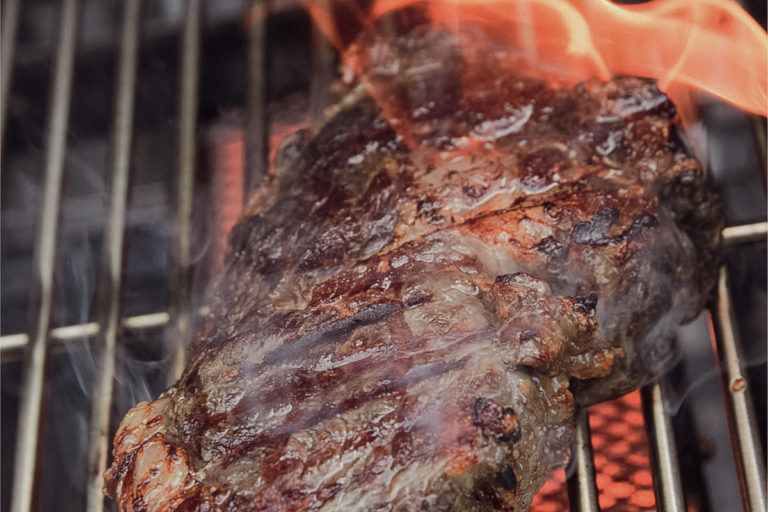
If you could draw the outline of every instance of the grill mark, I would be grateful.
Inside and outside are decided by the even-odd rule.
[[[381,346],[382,350],[368,358],[357,360],[341,366],[320,371],[315,371],[304,369],[273,369],[268,373],[260,376],[257,386],[260,390],[253,404],[261,408],[273,408],[287,403],[300,404],[313,395],[324,396],[345,386],[351,389],[360,389],[368,382],[398,382],[398,379],[412,379],[414,368],[422,368],[440,362],[444,363],[457,347],[476,342],[477,336],[466,336],[455,345],[404,356],[397,358],[388,347],[396,350],[397,342],[388,346]],[[242,402],[236,408],[244,411],[249,407]],[[300,408],[295,408],[291,415],[301,415]],[[410,345],[403,348],[407,351],[415,349]]]
[[[592,220],[578,223],[573,227],[571,235],[573,241],[578,244],[606,245],[611,242],[611,237],[607,236],[608,232],[617,221],[620,213],[614,208],[604,207],[592,216]]]
[[[361,308],[350,317],[346,317],[320,326],[316,329],[294,341],[287,341],[269,353],[265,355],[263,362],[247,370],[252,371],[264,366],[278,364],[293,358],[296,353],[304,353],[312,347],[329,340],[339,341],[346,338],[357,327],[372,324],[384,320],[404,308],[404,304],[391,302],[392,303],[379,303],[366,306]]]
[[[395,395],[404,396],[409,386],[438,378],[452,371],[463,370],[471,356],[466,356],[462,359],[449,363],[438,361],[421,365],[414,365],[403,375],[396,379],[384,379],[379,381],[373,390],[359,393],[336,404],[328,403],[313,413],[300,415],[296,420],[259,433],[237,444],[224,447],[226,465],[242,457],[246,453],[258,447],[263,447],[271,452],[273,457],[281,453],[291,435],[301,430],[315,427],[320,423],[335,416],[340,413],[345,413],[363,406],[370,402],[387,395]],[[276,471],[266,472],[262,471],[262,475],[280,474]]]
[[[575,243],[585,245],[604,245],[636,239],[645,229],[656,229],[659,225],[658,219],[653,215],[646,213],[634,215],[632,224],[620,234],[615,236],[608,236],[608,232],[617,221],[620,213],[612,208],[603,208],[594,215],[590,221],[576,223],[572,231],[572,238]]]
[[[587,190],[598,192],[590,188],[588,180],[599,175],[599,170],[587,173],[583,176],[581,182],[571,183],[569,187],[538,196],[528,196],[517,198],[514,204],[507,208],[484,213],[425,233],[414,239],[399,245],[394,245],[369,258],[358,259],[348,262],[349,266],[367,264],[373,261],[382,261],[393,256],[396,252],[401,251],[409,252],[409,248],[415,249],[419,244],[428,243],[427,238],[436,234],[467,227],[490,217],[511,213],[537,207],[548,208],[555,204],[568,205],[570,199],[576,192]],[[310,346],[318,342],[322,335],[315,337],[321,330],[328,331],[333,328],[329,325],[319,328],[315,331],[296,340]],[[642,219],[636,220],[631,229],[630,235],[635,236],[638,227],[648,226],[648,218],[653,216],[647,213]],[[316,283],[315,288],[320,289],[327,283],[337,278],[345,271],[341,270],[329,276],[321,282]],[[236,341],[235,337],[223,339],[216,343],[216,351],[221,350],[224,346]],[[262,303],[255,305],[251,310],[258,310]],[[296,343],[288,341],[282,345],[290,345]],[[212,346],[211,342],[206,342],[206,347]],[[343,319],[338,322],[351,321],[348,319]],[[287,316],[291,313],[278,313]],[[289,352],[288,348],[283,351]],[[242,332],[242,327],[238,328]],[[281,350],[282,346],[276,350]]]

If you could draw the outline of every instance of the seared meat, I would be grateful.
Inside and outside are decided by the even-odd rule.
[[[214,287],[211,314],[189,349],[189,364],[179,382],[153,403],[141,403],[125,417],[115,439],[115,459],[107,474],[108,490],[123,510],[322,510],[326,511],[525,510],[551,470],[568,461],[575,400],[588,403],[625,393],[661,370],[674,356],[669,334],[700,309],[713,281],[719,217],[702,168],[683,148],[675,130],[675,108],[650,80],[626,78],[563,87],[508,70],[497,53],[476,54],[471,67],[445,34],[431,30],[422,34],[361,44],[356,63],[366,85],[352,85],[319,126],[298,134],[281,150],[273,179],[231,234],[228,260]]]

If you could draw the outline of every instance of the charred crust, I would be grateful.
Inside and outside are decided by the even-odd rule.
[[[585,314],[588,314],[594,310],[597,306],[598,298],[596,294],[592,293],[585,297],[577,297],[573,300],[574,308],[579,311]]]
[[[496,474],[495,477],[496,484],[503,488],[504,490],[514,492],[517,488],[517,479],[515,474],[512,468],[507,465],[503,465]]]
[[[117,467],[117,470],[112,473],[112,478],[107,478],[107,482],[106,486],[110,495],[115,496],[115,492],[118,481],[122,480],[126,475],[128,471],[132,466],[137,450],[130,450],[122,459]]]
[[[659,221],[654,215],[646,213],[634,215],[632,223],[625,231],[616,236],[609,236],[609,232],[611,228],[617,221],[619,216],[619,212],[612,208],[603,208],[594,215],[590,221],[577,223],[574,227],[572,233],[572,238],[574,242],[578,244],[605,245],[612,243],[632,240],[639,236],[645,229],[653,229],[659,226]]]
[[[445,221],[445,217],[441,215],[433,214],[429,216],[429,222],[434,223],[440,223]]]
[[[145,502],[144,501],[143,496],[139,496],[135,498],[134,498],[131,503],[135,512],[144,512],[148,510]]]
[[[359,408],[386,395],[404,396],[408,389],[421,382],[438,379],[446,373],[463,369],[469,360],[468,356],[450,363],[441,361],[419,365],[409,364],[410,369],[398,378],[380,380],[373,389],[359,391],[349,398],[336,402],[326,403],[317,411],[302,415],[292,422],[245,437],[237,442],[227,446],[227,450],[222,459],[228,463],[242,456],[257,446],[270,448],[275,455],[269,462],[270,468],[264,469],[263,474],[271,478],[270,483],[282,473],[289,462],[281,459],[285,445],[292,434],[303,429],[315,427],[322,422],[342,413]],[[320,382],[316,376],[308,374],[301,384],[290,386],[314,390],[323,389],[323,385],[336,384],[343,379],[336,375],[327,376],[325,383]],[[286,396],[282,390],[280,396]]]
[[[495,279],[495,283],[500,284],[517,284],[522,283],[527,281],[529,276],[527,274],[519,272],[514,273],[498,275]]]
[[[388,317],[401,309],[401,305],[394,303],[376,303],[359,309],[352,317],[352,322],[356,325],[366,325],[380,321]]]
[[[539,242],[535,247],[539,251],[543,252],[545,254],[554,258],[559,258],[563,256],[565,252],[564,246],[550,235]]]
[[[305,350],[329,340],[345,339],[357,326],[367,325],[381,321],[403,309],[403,304],[396,302],[383,302],[369,305],[361,308],[351,316],[329,322],[308,333],[295,341],[281,345],[265,356],[262,364],[256,366],[276,364],[289,359],[300,350]]]
[[[558,209],[557,205],[553,202],[549,201],[544,201],[546,202],[542,203],[542,207],[547,214],[550,215],[554,215]]]
[[[405,298],[404,303],[406,307],[416,307],[421,305],[427,302],[431,299],[431,295],[427,294],[418,294]]]
[[[630,240],[635,238],[645,229],[653,229],[659,227],[659,222],[657,218],[650,214],[642,214],[634,216],[632,224],[620,237],[621,239]]]
[[[503,407],[491,399],[481,397],[476,399],[473,409],[472,421],[474,426],[479,427],[484,434],[501,442],[510,442],[514,443],[520,440],[521,435],[515,411],[510,407]]]
[[[607,244],[612,240],[607,235],[611,227],[615,224],[619,217],[619,213],[616,209],[608,207],[604,207],[594,214],[590,221],[580,222],[575,225],[572,232],[572,238],[575,243],[580,244],[584,244],[603,245]]]
[[[654,228],[659,226],[659,222],[657,218],[653,215],[649,214],[643,214],[639,215],[635,215],[633,221],[632,227]]]
[[[548,283],[529,274],[524,272],[515,272],[517,273],[499,275],[495,279],[493,289],[501,295],[506,295],[512,298],[518,294],[517,288],[521,287],[530,289],[540,294],[547,295],[549,288]]]
[[[626,230],[616,237],[608,238],[609,242],[629,242],[634,240],[641,236],[643,232],[649,229],[654,229],[659,226],[659,222],[657,218],[650,214],[640,214],[634,216],[632,224]]]
[[[495,283],[500,284],[515,282],[513,280],[513,275],[515,274],[501,274],[503,275],[498,275],[495,279]]]
[[[427,199],[425,200],[418,201],[417,206],[417,213],[424,216],[429,223],[439,223],[444,221],[445,217],[439,214],[440,202],[433,199]]]
[[[502,412],[502,425],[506,427],[507,432],[498,438],[503,442],[509,442],[516,443],[520,440],[522,435],[520,430],[515,411],[510,407],[505,407]]]
[[[492,400],[482,397],[478,397],[475,402],[473,412],[473,425],[478,426],[483,426],[484,414],[485,409],[493,404]]]
[[[432,200],[422,200],[417,203],[417,212],[421,213],[435,210],[435,209],[439,208],[439,202]]]
[[[668,137],[666,143],[667,148],[670,152],[682,154],[688,157],[691,156],[688,146],[684,140],[680,131],[676,125],[673,124],[669,126]]]
[[[470,185],[468,186],[463,186],[462,189],[464,194],[471,198],[476,199],[482,197],[487,192],[488,188],[484,186],[478,186]]]
[[[516,443],[520,441],[522,435],[519,429],[515,429],[512,433],[502,435],[497,438],[500,442],[511,443]]]
[[[414,451],[412,435],[409,431],[401,430],[396,433],[393,438],[391,443],[392,449],[392,455],[397,462],[406,463],[412,460]]]
[[[521,182],[528,187],[539,188],[546,186],[552,182],[553,175],[569,167],[569,163],[567,158],[559,149],[553,148],[542,148],[526,156],[523,160]]]

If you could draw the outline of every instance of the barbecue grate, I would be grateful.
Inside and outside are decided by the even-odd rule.
[[[30,288],[30,323],[27,333],[0,336],[0,349],[4,363],[23,357],[24,362],[13,477],[11,511],[26,512],[35,508],[41,456],[38,442],[43,408],[47,353],[71,339],[94,338],[97,358],[89,439],[90,447],[86,499],[88,511],[104,510],[102,473],[108,462],[111,436],[110,425],[117,346],[122,336],[138,331],[163,328],[173,333],[168,339],[188,340],[196,320],[191,295],[194,243],[191,233],[197,146],[198,106],[204,0],[184,1],[180,34],[175,213],[173,248],[175,259],[169,275],[170,305],[168,311],[121,317],[125,230],[141,25],[141,0],[123,1],[116,73],[109,167],[111,172],[109,210],[102,251],[97,321],[51,329],[54,294],[54,267],[72,90],[81,6],[80,0],[62,0],[58,32],[46,127],[43,197],[35,248],[34,270]],[[744,510],[766,511],[765,469],[758,425],[747,384],[746,365],[737,330],[727,268],[720,268],[716,302],[709,311],[713,348],[718,359]],[[261,0],[247,2],[247,112],[245,120],[245,191],[259,180],[268,165],[266,70],[267,52],[267,3]],[[642,389],[643,412],[650,445],[656,504],[661,511],[681,511],[686,509],[665,377]],[[575,470],[567,481],[571,511],[597,511],[599,507],[587,410],[577,413],[577,439],[573,460]],[[2,104],[0,145],[4,139],[20,7],[20,0],[9,0],[4,4],[2,46]],[[727,251],[740,251],[748,244],[766,244],[767,222],[729,226],[722,233]],[[318,35],[313,36],[312,90],[323,90],[330,82],[332,60],[328,43]],[[171,363],[166,380],[173,383],[183,367],[183,345],[171,347]],[[756,135],[763,147],[757,151],[765,168],[765,133]]]

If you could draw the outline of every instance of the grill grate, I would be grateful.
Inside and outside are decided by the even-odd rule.
[[[78,27],[80,0],[63,0],[59,22],[59,35],[46,130],[44,195],[35,248],[34,276],[30,293],[31,320],[28,333],[0,336],[0,351],[5,362],[23,357],[25,366],[15,458],[12,498],[12,512],[32,511],[35,502],[38,444],[47,352],[69,339],[95,337],[98,357],[90,433],[87,510],[100,512],[104,507],[102,474],[106,466],[110,443],[109,421],[118,341],[124,332],[163,327],[171,330],[173,340],[189,339],[195,319],[190,301],[193,242],[191,238],[201,52],[202,0],[188,0],[184,5],[180,47],[180,75],[177,114],[178,118],[175,232],[173,244],[177,262],[170,272],[170,311],[122,318],[120,305],[127,201],[141,18],[141,0],[124,0],[111,141],[111,188],[110,209],[103,249],[98,321],[51,329],[54,259]],[[757,424],[746,379],[744,359],[736,328],[727,268],[720,269],[716,303],[710,312],[714,347],[719,362],[744,510],[766,511],[765,469]],[[246,192],[265,174],[268,160],[266,90],[267,41],[266,36],[267,2],[252,0],[248,8],[247,93],[245,168]],[[657,507],[665,512],[686,510],[664,377],[642,389],[643,410],[650,444]],[[577,435],[574,456],[575,470],[567,483],[572,511],[593,511],[599,508],[587,409],[577,411]],[[19,12],[19,0],[6,1],[3,20],[1,144],[4,133]],[[765,243],[768,224],[761,222],[724,228],[723,237],[728,250],[737,251],[746,244]],[[329,84],[330,50],[328,43],[315,35],[312,90],[320,90]],[[171,348],[173,362],[167,378],[171,384],[183,369],[184,355],[182,343]],[[758,150],[764,160],[765,146]]]
[[[110,210],[103,250],[99,297],[99,324],[101,328],[97,335],[97,346],[98,361],[95,380],[89,442],[88,484],[86,494],[86,509],[94,512],[103,510],[103,472],[108,460],[110,441],[109,422],[113,391],[113,380],[120,313],[120,305],[128,183],[137,73],[141,0],[125,1],[122,16],[121,41],[118,57],[118,66],[112,135],[111,189]]]
[[[716,328],[713,343],[720,365],[722,386],[726,399],[729,426],[731,434],[743,503],[746,509],[752,511],[766,511],[766,471],[750,389],[747,385],[745,360],[735,325],[727,268],[720,268],[717,286],[717,305],[710,317]]]
[[[50,100],[50,106],[45,147],[44,188],[40,223],[35,244],[35,253],[29,305],[30,310],[29,341],[25,358],[25,370],[22,380],[18,438],[14,462],[15,473],[12,494],[12,511],[30,511],[33,502],[39,426],[42,406],[46,355],[52,312],[55,247],[61,195],[67,128],[72,88],[77,32],[79,0],[67,0],[62,4],[61,21]],[[7,106],[7,99],[2,102]]]

